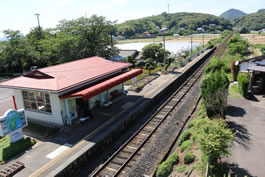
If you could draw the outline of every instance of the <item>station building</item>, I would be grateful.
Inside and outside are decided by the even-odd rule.
[[[41,123],[51,124],[59,126],[67,125],[71,125],[73,120],[82,117],[86,117],[92,110],[104,105],[119,96],[124,94],[124,82],[133,78],[142,73],[142,70],[138,69],[129,71],[131,64],[127,63],[117,62],[110,61],[100,57],[91,57],[36,70],[19,77],[0,83],[0,87],[13,89],[14,93],[14,104],[18,109],[25,108],[25,115],[29,121],[37,121]]]

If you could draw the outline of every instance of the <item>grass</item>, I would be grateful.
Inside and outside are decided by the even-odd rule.
[[[137,82],[138,81],[149,75],[149,71],[145,69],[142,69],[143,71],[144,72],[136,77],[137,78]],[[159,66],[158,65],[155,69],[150,71],[150,74],[154,74],[160,71],[163,67]],[[126,85],[131,85],[132,81],[133,80],[129,80],[124,83]]]
[[[159,75],[146,75],[145,77],[140,80],[139,80],[128,89],[128,90],[133,91],[134,91],[138,92],[142,90],[145,85],[149,83],[155,79],[159,77]]]
[[[11,158],[27,149],[35,144],[35,140],[32,139],[28,137],[26,138],[24,138],[14,143],[11,143],[10,140],[9,136],[6,136],[0,139],[0,162],[2,162],[6,161]]]
[[[229,89],[229,96],[233,98],[241,98],[241,96],[238,89],[238,85],[236,84],[234,84],[230,86]]]
[[[191,140],[187,140],[183,142],[180,147],[180,151],[182,152],[187,151],[192,149],[193,141]]]
[[[186,170],[186,166],[184,165],[177,167],[176,170],[178,173],[182,173]]]

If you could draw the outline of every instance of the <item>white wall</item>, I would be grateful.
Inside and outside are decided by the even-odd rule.
[[[122,84],[120,84],[108,90],[108,95],[109,93],[108,98],[111,98],[111,92],[115,91],[113,90],[118,90],[119,93],[123,92],[122,91]]]
[[[63,123],[61,113],[61,105],[60,100],[58,96],[58,94],[50,93],[49,93],[51,105],[52,112],[51,114],[47,113],[43,113],[35,111],[25,110],[25,114],[28,119],[30,120],[34,120],[51,124],[58,125],[63,125]],[[24,108],[24,104],[21,90],[15,90],[14,88],[14,93],[18,109]]]
[[[97,101],[101,102],[100,101],[100,94],[96,95],[96,96],[89,98],[88,102],[89,100],[89,106],[91,110],[93,109]]]

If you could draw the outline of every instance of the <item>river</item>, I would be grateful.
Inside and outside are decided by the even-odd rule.
[[[166,41],[165,44],[165,48],[171,52],[177,53],[184,49],[190,49],[191,45],[191,43],[189,42],[170,42]],[[117,44],[116,46],[120,49],[123,50],[135,50],[142,51],[142,48],[146,45],[151,43],[153,42],[140,42],[138,43]],[[195,47],[202,45],[199,43],[192,43],[193,49],[197,48]]]

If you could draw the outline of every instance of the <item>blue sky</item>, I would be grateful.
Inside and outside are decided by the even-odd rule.
[[[178,12],[199,12],[219,15],[223,12],[231,8],[236,8],[248,13],[256,12],[258,9],[265,8],[265,0],[188,0],[0,0],[0,31],[7,29],[19,30],[26,35],[32,27],[37,26],[37,19],[35,13],[40,13],[40,25],[45,28],[55,27],[59,20],[66,19],[73,19],[85,15],[89,17],[93,14],[102,15],[111,20],[117,20],[118,23],[132,19],[159,14],[168,10],[168,4],[170,4],[169,13]],[[4,37],[1,33],[0,37]]]

